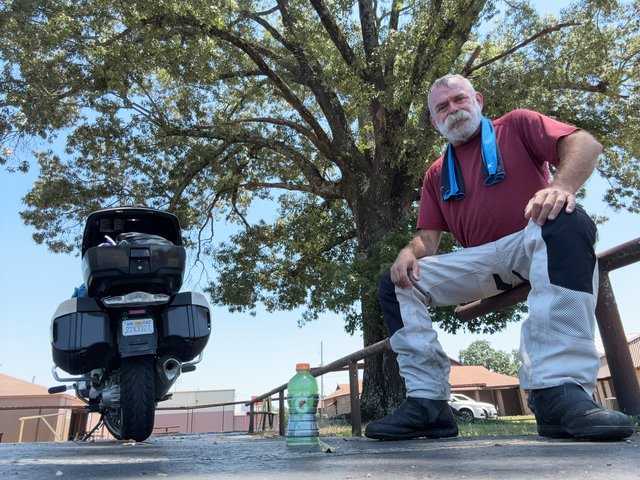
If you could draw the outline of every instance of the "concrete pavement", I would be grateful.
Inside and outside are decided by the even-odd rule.
[[[82,480],[163,478],[176,479],[344,479],[552,479],[557,480],[578,479],[640,479],[640,436],[637,432],[629,440],[616,442],[580,442],[544,439],[536,436],[508,437],[480,437],[392,442],[373,441],[365,438],[323,437],[323,441],[332,447],[332,452],[295,450],[286,447],[284,439],[238,434],[216,434],[155,436],[142,443],[110,441],[44,443],[0,444],[0,478],[4,480],[43,479]]]

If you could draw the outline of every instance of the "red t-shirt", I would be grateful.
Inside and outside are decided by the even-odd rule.
[[[515,110],[492,122],[504,166],[505,176],[502,182],[489,186],[484,185],[481,170],[481,137],[479,133],[464,144],[454,148],[462,174],[466,196],[461,200],[442,201],[440,177],[443,159],[443,155],[428,169],[424,177],[417,224],[417,229],[431,229],[451,232],[463,247],[476,246],[490,242],[520,230],[526,226],[524,211],[527,204],[537,191],[548,186],[551,178],[548,163],[557,166],[559,162],[556,145],[559,139],[574,132],[577,128],[557,121],[538,113],[526,110]]]

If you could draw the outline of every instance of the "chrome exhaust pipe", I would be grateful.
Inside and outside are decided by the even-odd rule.
[[[177,379],[181,372],[181,363],[177,359],[173,358],[167,358],[163,363],[162,368],[163,366],[163,372],[165,377],[169,382],[173,383]]]
[[[156,371],[159,382],[158,389],[160,393],[159,397],[163,397],[170,389],[180,375],[182,365],[180,361],[173,357],[166,356],[159,359],[156,364]]]

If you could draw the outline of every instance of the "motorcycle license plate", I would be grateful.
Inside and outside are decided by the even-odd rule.
[[[122,323],[122,335],[125,336],[152,334],[154,331],[154,322],[152,318],[138,318],[140,319],[124,320]]]

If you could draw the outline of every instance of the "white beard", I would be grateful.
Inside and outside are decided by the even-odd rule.
[[[443,123],[437,123],[437,126],[442,135],[453,144],[460,144],[464,143],[472,137],[480,127],[481,121],[481,110],[478,105],[470,112],[463,110],[459,110],[453,114],[449,115]]]

